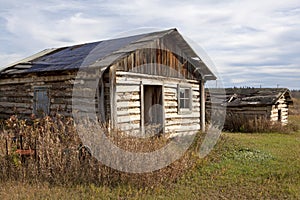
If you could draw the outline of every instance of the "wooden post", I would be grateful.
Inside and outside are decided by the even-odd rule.
[[[205,80],[200,80],[200,118],[201,124],[200,122],[201,128],[201,130],[204,134],[205,130]]]
[[[110,83],[110,103],[111,125],[111,129],[115,129],[117,125],[117,110],[116,93],[116,68],[113,64],[113,66],[111,66],[109,71]]]
[[[162,116],[163,114],[162,119],[162,132],[164,135],[165,131],[165,124],[166,126],[165,117],[165,92],[164,88],[165,90],[165,86],[163,83],[162,88],[162,98],[161,96],[162,100],[162,106],[161,104],[162,108]]]
[[[140,116],[141,114],[140,126],[141,134],[145,134],[144,119],[144,86],[141,80],[140,82],[140,109],[141,111]]]

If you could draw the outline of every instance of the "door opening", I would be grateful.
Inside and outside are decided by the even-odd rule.
[[[281,122],[282,118],[282,113],[280,108],[278,111],[278,122]]]
[[[144,120],[144,124],[143,124],[146,136],[147,135],[154,135],[163,133],[163,107],[162,90],[162,86],[156,85],[144,85],[144,97],[143,95],[144,101],[144,116],[143,114]]]

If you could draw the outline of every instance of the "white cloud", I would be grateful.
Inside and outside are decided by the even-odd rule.
[[[0,60],[0,65],[7,64],[17,57],[8,55],[29,55],[46,48],[55,47],[110,38],[113,34],[117,36],[120,32],[142,27],[157,27],[163,29],[173,27],[177,27],[180,32],[193,40],[205,50],[215,63],[219,72],[226,80],[227,85],[239,83],[251,84],[255,82],[250,80],[264,75],[267,83],[272,85],[272,77],[284,77],[289,87],[297,87],[296,76],[300,77],[299,67],[300,59],[300,4],[299,0],[279,1],[267,0],[263,1],[253,0],[238,1],[234,0],[200,0],[174,1],[170,2],[156,0],[152,1],[142,0],[133,0],[129,2],[124,0],[106,1],[87,0],[83,1],[61,1],[56,0],[50,1],[37,1],[33,0],[23,1],[10,0],[1,3],[0,14],[0,36],[1,45],[0,50],[0,58],[6,58]],[[243,82],[235,80],[244,80]]]

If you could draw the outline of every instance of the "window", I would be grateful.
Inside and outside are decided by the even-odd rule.
[[[38,117],[42,117],[49,114],[50,101],[49,100],[49,88],[44,86],[45,87],[35,87],[34,90],[34,106],[33,104],[34,114]]]
[[[185,87],[179,86],[178,89],[178,110],[181,111],[191,111],[192,107],[191,94],[191,88],[187,87]]]

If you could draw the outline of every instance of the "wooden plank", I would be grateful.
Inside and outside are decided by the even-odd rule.
[[[141,133],[144,134],[145,132],[145,109],[144,105],[145,107],[144,92],[144,87],[142,83],[142,80],[140,83],[140,91],[141,95],[140,104],[140,110],[141,114],[140,112],[141,128],[140,126],[141,130]]]

